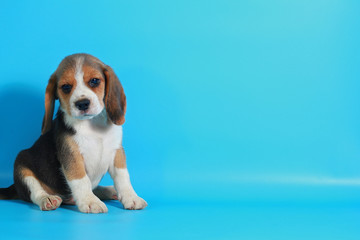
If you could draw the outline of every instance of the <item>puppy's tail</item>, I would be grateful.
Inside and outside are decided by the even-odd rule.
[[[16,189],[14,184],[12,185],[7,188],[0,188],[0,200],[6,199],[7,200],[14,199],[18,199],[18,197]]]

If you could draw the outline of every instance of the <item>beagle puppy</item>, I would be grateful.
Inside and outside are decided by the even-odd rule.
[[[14,164],[14,184],[7,188],[0,189],[0,199],[20,199],[34,203],[39,206],[41,210],[52,210],[58,208],[62,203],[71,204],[76,204],[80,211],[86,213],[104,213],[108,211],[107,206],[100,200],[118,199],[126,209],[144,209],[148,204],[137,195],[131,184],[126,164],[125,152],[122,146],[122,125],[125,121],[126,99],[123,88],[112,68],[108,66],[93,56],[86,54],[75,54],[66,57],[51,76],[46,89],[45,98],[45,114],[42,125],[42,134],[32,147],[19,153]],[[106,172],[109,172],[114,182],[114,187],[105,187],[97,186]],[[53,121],[54,105],[56,99],[60,100],[60,106],[55,119]]]

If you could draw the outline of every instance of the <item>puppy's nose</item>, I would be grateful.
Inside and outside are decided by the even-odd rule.
[[[84,111],[88,109],[90,104],[90,100],[86,99],[81,99],[83,100],[80,100],[76,102],[75,101],[75,105],[79,110]]]

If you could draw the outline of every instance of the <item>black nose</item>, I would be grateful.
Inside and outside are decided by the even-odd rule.
[[[75,101],[75,105],[79,110],[84,111],[88,109],[90,104],[90,100],[86,99],[81,99],[83,100],[80,100],[76,102]]]

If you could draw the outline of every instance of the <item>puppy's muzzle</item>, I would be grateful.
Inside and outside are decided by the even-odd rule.
[[[83,100],[79,100],[75,102],[75,106],[81,111],[85,111],[89,108],[90,104],[90,100],[86,99],[81,99]]]

